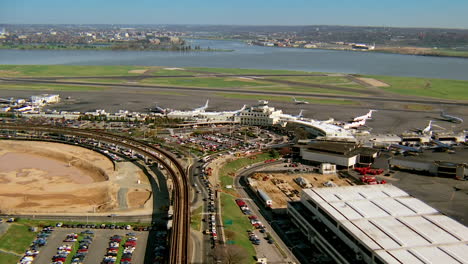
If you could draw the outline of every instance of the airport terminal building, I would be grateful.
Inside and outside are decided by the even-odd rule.
[[[311,243],[316,245],[331,256],[338,263],[468,263],[468,228],[452,219],[440,213],[433,208],[396,187],[388,184],[381,185],[369,185],[342,187],[303,189],[300,202],[289,202],[288,207],[288,213],[294,222],[306,235]]]

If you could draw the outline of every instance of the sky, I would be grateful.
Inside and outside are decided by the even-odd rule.
[[[460,28],[468,28],[468,0],[332,0],[217,0],[0,0],[0,23],[5,24],[210,24],[233,25],[343,25],[366,26],[423,27]]]

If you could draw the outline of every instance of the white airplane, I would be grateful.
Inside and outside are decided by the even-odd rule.
[[[246,105],[243,105],[243,107],[241,109],[232,111],[224,111],[220,113],[231,114],[236,114],[240,112],[241,112],[246,109]],[[216,112],[215,112],[213,113],[218,113]]]
[[[364,126],[366,122],[366,119],[364,119],[362,120],[350,123],[345,124],[343,127],[343,128],[348,129],[353,128],[357,128],[361,126]]]
[[[360,121],[370,119],[372,118],[372,113],[378,110],[370,110],[366,115],[360,116],[353,119],[353,121]]]
[[[203,112],[208,108],[209,100],[209,99],[207,100],[205,105],[194,109],[193,112]]]
[[[293,96],[293,100],[295,104],[309,104],[309,102],[307,101],[302,100],[298,100],[294,97]]]
[[[298,119],[303,118],[303,110],[300,110],[299,114],[295,116],[292,116],[298,118],[300,118]]]
[[[461,118],[446,114],[443,110],[442,112],[441,110],[440,117],[443,119],[450,122],[457,123],[458,123],[458,124],[463,122],[463,119]]]
[[[446,129],[442,127],[434,124],[432,123],[435,121],[431,120],[430,120],[428,124],[424,129],[418,131],[423,135],[431,135],[432,133],[432,131],[433,127],[437,127],[444,130]]]
[[[332,124],[335,122],[334,118],[330,117],[332,118],[327,119],[329,120],[324,120],[322,121],[323,123]]]

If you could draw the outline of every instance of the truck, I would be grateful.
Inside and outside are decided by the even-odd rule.
[[[258,189],[257,192],[262,201],[264,202],[266,207],[271,208],[272,206],[272,201],[270,197],[262,190]]]

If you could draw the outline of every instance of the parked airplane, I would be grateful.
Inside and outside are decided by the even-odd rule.
[[[463,122],[463,119],[461,118],[446,114],[443,110],[442,112],[441,110],[440,117],[443,119],[450,122],[457,123],[458,123],[458,124]]]
[[[299,114],[293,117],[300,118],[298,119],[303,118],[303,110],[300,110]]]
[[[362,119],[362,120],[350,123],[345,124],[343,127],[343,128],[348,129],[353,128],[357,128],[361,126],[364,126],[366,122],[366,119]]]
[[[194,109],[193,112],[203,112],[208,108],[209,100],[209,99],[207,100],[205,105]]]
[[[353,121],[360,121],[370,119],[372,118],[372,113],[378,110],[370,110],[366,115],[360,116],[353,119]]]
[[[295,104],[309,104],[309,102],[307,101],[302,100],[298,100],[294,97],[293,96],[293,100]]]
[[[152,108],[148,108],[149,111],[153,113],[166,114],[167,110],[168,109],[164,109],[156,105],[156,106]]]
[[[431,148],[432,149],[436,151],[452,151],[453,153],[452,148],[453,148],[452,145],[447,144],[435,139],[430,140],[437,145]]]
[[[395,148],[400,149],[404,152],[402,153],[409,152],[418,153],[422,153],[422,149],[420,148],[418,148],[407,146],[402,145],[398,144],[392,144],[391,143],[390,148]]]

